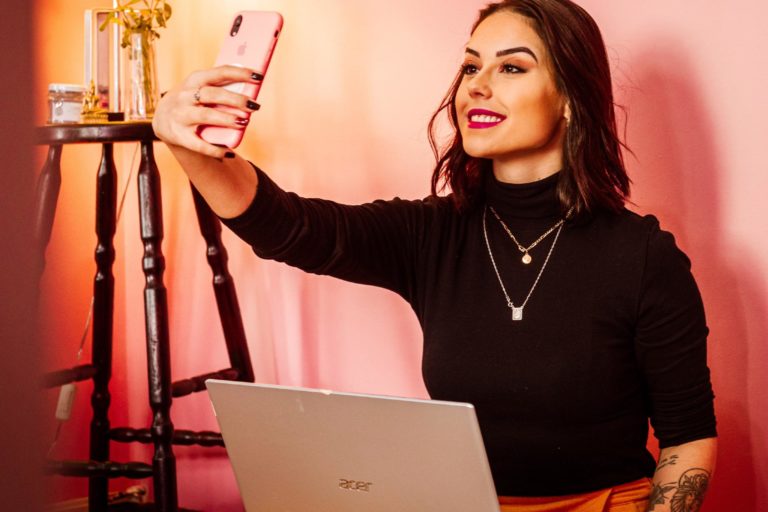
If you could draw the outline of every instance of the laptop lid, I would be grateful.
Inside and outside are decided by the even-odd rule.
[[[498,512],[499,506],[474,409],[470,404],[366,395],[226,381],[207,380],[207,386],[247,512]]]

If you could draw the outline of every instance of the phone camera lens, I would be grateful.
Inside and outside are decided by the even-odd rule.
[[[235,36],[237,34],[242,23],[242,15],[238,15],[235,20],[232,27],[230,34],[231,36]]]

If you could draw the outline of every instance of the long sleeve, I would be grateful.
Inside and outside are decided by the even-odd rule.
[[[706,358],[707,329],[703,305],[699,291],[690,270],[690,260],[677,247],[671,234],[659,229],[657,221],[654,218],[649,237],[638,312],[638,324],[636,330],[636,348],[641,369],[645,377],[650,408],[651,423],[662,448],[716,435],[713,395]]]
[[[415,292],[415,270],[418,265],[428,217],[429,201],[408,201],[396,199],[352,206],[319,199],[305,199],[281,189],[264,173],[256,168],[259,178],[259,189],[250,207],[240,217],[222,221],[251,246],[259,257],[283,262],[309,272],[337,277],[345,280],[387,288],[410,300]]]

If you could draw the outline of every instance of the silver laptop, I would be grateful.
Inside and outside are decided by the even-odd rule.
[[[499,506],[474,409],[470,404],[398,398],[213,380],[207,380],[207,386],[247,512],[499,512]]]

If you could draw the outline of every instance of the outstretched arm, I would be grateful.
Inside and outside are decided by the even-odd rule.
[[[654,475],[652,490],[647,510],[649,512],[699,512],[712,475],[715,467],[717,443],[717,438],[707,438],[665,448],[661,450],[657,467]]]

